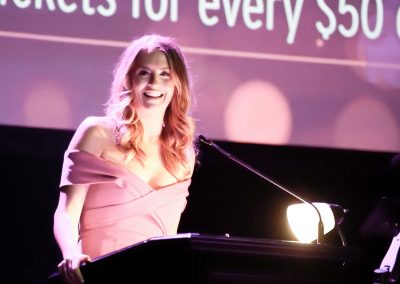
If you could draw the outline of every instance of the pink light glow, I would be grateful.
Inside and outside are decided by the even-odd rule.
[[[63,127],[68,128],[70,124],[71,116],[69,103],[67,99],[67,95],[64,89],[53,82],[40,81],[42,82],[36,81],[29,86],[25,92],[25,96],[23,104],[23,108],[24,122],[28,125],[43,127]]]
[[[400,132],[394,116],[391,112],[389,108],[382,103],[372,98],[364,97],[352,101],[346,105],[338,115],[336,120],[334,132],[336,146],[348,148],[362,148],[380,150],[399,148],[400,144]]]
[[[291,131],[291,111],[288,103],[281,91],[271,84],[263,81],[248,81],[238,87],[232,94],[230,99],[227,104],[225,112],[225,128],[228,139],[240,142],[263,143],[268,143],[272,144],[281,143],[288,143]]]

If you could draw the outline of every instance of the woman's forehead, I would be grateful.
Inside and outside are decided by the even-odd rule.
[[[138,54],[135,60],[135,66],[140,67],[146,66],[147,67],[156,67],[162,69],[169,68],[169,63],[165,54],[165,53],[157,49],[149,51],[150,50],[141,50]]]

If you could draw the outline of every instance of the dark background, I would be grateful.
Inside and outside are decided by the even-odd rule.
[[[1,209],[5,221],[3,228],[2,238],[3,250],[1,271],[5,283],[43,283],[50,274],[55,271],[61,256],[54,239],[52,231],[53,213],[56,207],[58,198],[58,185],[62,162],[63,153],[72,135],[72,131],[2,126],[0,130],[1,136],[1,167],[0,185],[3,195]],[[373,269],[378,267],[393,237],[361,229],[374,207],[382,196],[393,196],[396,192],[397,178],[394,173],[396,167],[392,165],[395,153],[385,152],[357,151],[322,148],[244,144],[220,141],[215,142],[223,148],[308,200],[336,203],[350,210],[345,219],[343,226],[349,245],[364,249],[366,254],[364,271],[366,275],[372,274]],[[194,232],[218,235],[228,233],[232,236],[261,238],[279,240],[294,240],[287,228],[285,209],[289,204],[297,201],[260,178],[236,165],[208,146],[200,145],[199,163],[194,174],[187,207],[182,217],[179,232]],[[337,245],[340,241],[336,233],[332,231],[327,237],[327,242]]]

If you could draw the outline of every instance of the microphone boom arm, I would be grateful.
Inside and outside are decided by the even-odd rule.
[[[294,193],[269,177],[255,169],[226,151],[210,140],[201,135],[199,137],[200,141],[205,144],[212,147],[231,160],[248,170],[265,180],[274,185],[283,191],[302,202],[310,205],[316,210],[319,219],[318,228],[317,243],[321,243],[323,239],[324,231],[324,227],[321,215],[319,211],[315,205]]]

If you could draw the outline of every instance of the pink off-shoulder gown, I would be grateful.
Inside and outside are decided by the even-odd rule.
[[[105,160],[83,151],[74,150],[65,152],[60,187],[76,184],[90,185],[88,191],[81,215],[79,229],[79,243],[83,253],[95,258],[155,236],[176,235],[181,214],[186,206],[190,179],[179,182],[157,189],[153,188],[139,177],[122,166]]]

